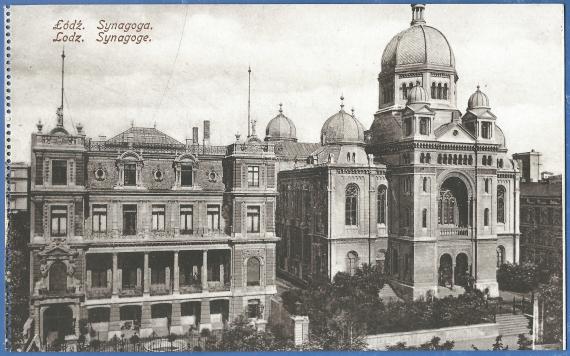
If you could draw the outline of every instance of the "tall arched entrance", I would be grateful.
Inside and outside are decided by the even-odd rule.
[[[439,194],[438,205],[438,225],[445,227],[467,227],[470,225],[469,210],[469,197],[468,190],[464,182],[459,177],[450,177],[445,180],[441,186]]]
[[[452,286],[453,281],[452,270],[453,261],[452,256],[446,253],[440,257],[438,273],[438,285],[443,287]]]
[[[44,342],[48,344],[52,344],[55,342],[60,342],[64,341],[66,335],[72,335],[75,333],[74,328],[74,320],[73,313],[69,305],[54,305],[49,307],[44,311],[43,318],[43,332]]]
[[[466,287],[469,275],[468,267],[468,256],[464,253],[460,253],[456,256],[455,275],[455,284],[461,286]]]

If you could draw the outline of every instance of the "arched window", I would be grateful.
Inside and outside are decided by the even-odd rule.
[[[352,162],[355,163],[356,156],[354,152],[352,154]]]
[[[347,273],[351,275],[351,276],[355,275],[357,269],[358,263],[358,256],[357,252],[353,251],[349,251],[347,255]]]
[[[422,212],[422,228],[427,228],[427,209],[423,209]]]
[[[455,224],[456,219],[455,218],[457,204],[456,199],[452,192],[449,190],[443,190],[440,194],[439,206],[440,216],[440,224],[446,225]]]
[[[406,85],[404,82],[402,85],[402,99],[407,99],[408,94],[408,90]]]
[[[387,190],[386,186],[382,185],[378,187],[377,198],[377,209],[378,213],[377,222],[379,224],[386,224],[386,210],[387,194]]]
[[[484,179],[484,187],[485,193],[489,193],[490,189],[490,179]]]
[[[252,257],[248,259],[247,264],[247,285],[250,286],[258,286],[260,285],[261,273],[261,265],[259,259],[255,257]]]
[[[439,83],[437,89],[437,99],[442,99],[443,95],[442,94],[442,87],[441,83]]]
[[[489,209],[487,208],[485,208],[484,213],[484,226],[489,226]]]
[[[65,264],[60,261],[55,261],[51,266],[49,270],[49,290],[52,292],[65,292],[67,288],[67,268]]]
[[[482,165],[486,165],[487,163],[486,156],[482,156]]]
[[[497,256],[497,263],[496,261],[497,266],[495,267],[499,268],[505,261],[504,262],[505,251],[504,247],[501,245],[500,244],[497,248],[496,252]]]
[[[506,190],[504,186],[500,185],[497,188],[497,222],[500,223],[505,223],[505,194]]]
[[[424,163],[425,156],[424,153],[421,153],[420,156],[420,163]]]
[[[436,98],[436,86],[435,82],[432,82],[431,91],[431,98],[434,99]]]
[[[443,99],[446,100],[448,99],[448,88],[447,84],[444,84],[443,91]]]
[[[453,164],[456,165],[457,165],[457,154],[454,154],[453,157]]]
[[[347,155],[347,162],[350,162],[350,152],[348,152]]]
[[[429,181],[427,177],[424,177],[422,183],[422,188],[423,192],[428,192],[429,184],[428,186],[429,182]]]
[[[357,184],[351,183],[346,187],[345,196],[345,225],[354,226],[358,225],[357,216],[358,218],[358,200],[359,190]]]
[[[427,152],[426,157],[425,159],[426,163],[430,163],[431,159],[431,156],[429,152],[428,154]]]

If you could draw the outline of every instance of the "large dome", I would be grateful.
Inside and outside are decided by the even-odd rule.
[[[344,111],[344,106],[342,103],[340,111],[336,113],[325,121],[321,130],[321,142],[323,145],[332,144],[364,144],[364,127],[356,117]]]
[[[296,132],[296,128],[292,120],[287,117],[283,114],[282,105],[280,104],[279,114],[272,119],[268,124],[266,128],[266,134],[265,141],[297,141]]]
[[[440,31],[433,27],[426,25],[423,19],[423,7],[421,7],[421,17],[415,17],[419,6],[413,6],[413,17],[412,26],[393,37],[384,50],[381,63],[383,71],[394,68],[398,66],[415,65],[431,65],[451,68],[455,69],[455,60],[453,52],[449,43],[446,38]]]

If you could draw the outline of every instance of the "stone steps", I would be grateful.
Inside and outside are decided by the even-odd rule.
[[[496,316],[496,321],[498,326],[499,334],[505,336],[523,334],[529,334],[530,332],[529,327],[528,329],[529,320],[526,316],[522,315],[506,314],[500,314]]]

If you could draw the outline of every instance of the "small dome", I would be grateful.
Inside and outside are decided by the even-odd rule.
[[[408,96],[408,103],[427,103],[429,98],[427,93],[425,89],[421,86],[419,82],[417,82],[415,86],[409,91]]]
[[[286,117],[283,113],[282,104],[280,104],[279,114],[272,119],[268,124],[266,128],[266,134],[265,141],[297,141],[296,134],[296,128],[292,120]]]
[[[364,127],[355,116],[344,111],[344,104],[342,104],[343,97],[341,97],[341,107],[340,111],[336,113],[325,121],[321,130],[321,142],[323,145],[334,144],[364,144]]]
[[[489,104],[489,100],[486,94],[481,91],[479,86],[478,84],[476,92],[469,97],[468,104],[468,109],[472,109],[483,108],[489,109],[490,108]]]

